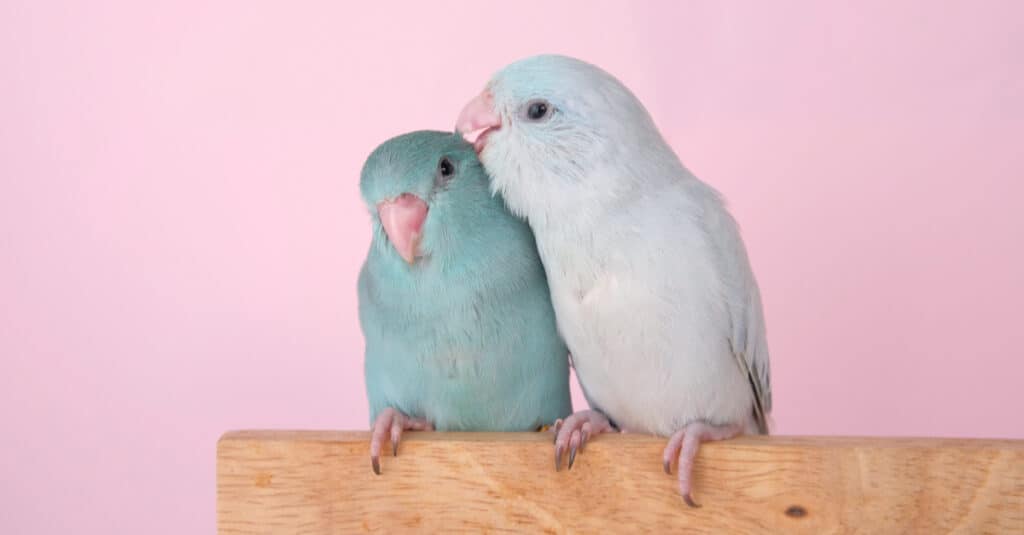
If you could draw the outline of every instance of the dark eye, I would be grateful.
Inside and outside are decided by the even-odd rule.
[[[437,180],[438,184],[444,184],[455,175],[455,164],[447,157],[442,157],[438,164],[437,173]]]
[[[531,121],[539,121],[550,115],[552,108],[548,102],[543,100],[535,100],[528,103],[526,115]]]

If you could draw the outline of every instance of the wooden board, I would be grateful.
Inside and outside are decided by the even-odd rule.
[[[406,433],[397,458],[384,455],[380,477],[371,472],[367,432],[242,431],[226,433],[218,443],[218,533],[333,534],[367,532],[504,532],[595,533],[614,532],[935,534],[940,533],[1024,533],[1024,441],[996,440],[876,438],[748,437],[703,445],[696,463],[694,496],[702,508],[688,508],[676,492],[676,478],[661,471],[663,439],[630,434],[600,435],[589,443],[571,471],[554,472],[552,441],[547,433]]]

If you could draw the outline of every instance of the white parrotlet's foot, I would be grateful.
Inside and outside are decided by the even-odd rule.
[[[693,464],[697,453],[702,442],[721,440],[732,438],[742,433],[744,428],[740,425],[732,425],[714,426],[701,421],[694,421],[672,435],[663,453],[663,466],[666,474],[671,474],[671,463],[674,458],[678,458],[678,473],[679,491],[687,505],[694,507],[701,507],[693,500],[691,492]]]
[[[615,431],[607,417],[595,410],[583,410],[575,413],[564,419],[557,420],[552,428],[554,434],[555,454],[555,467],[556,471],[560,470],[563,454],[569,448],[568,469],[572,469],[577,453],[581,451],[589,438],[599,433]]]

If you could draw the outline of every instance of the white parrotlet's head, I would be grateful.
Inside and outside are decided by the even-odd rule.
[[[456,123],[456,130],[467,136],[479,132],[473,145],[492,178],[494,189],[502,193],[513,211],[528,218],[532,224],[543,223],[582,206],[590,207],[619,199],[638,186],[630,177],[651,175],[619,171],[651,165],[681,165],[658,131],[646,109],[625,85],[600,68],[580,60],[560,55],[538,55],[512,63],[495,74],[486,84],[484,90],[464,107]]]

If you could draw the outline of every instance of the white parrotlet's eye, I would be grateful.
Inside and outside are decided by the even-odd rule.
[[[443,186],[455,176],[456,172],[456,168],[453,162],[447,157],[442,157],[439,161],[436,173],[435,183],[439,186]]]
[[[536,99],[527,103],[525,110],[525,114],[527,119],[534,122],[540,122],[550,117],[553,112],[553,106],[545,100],[541,99]]]

